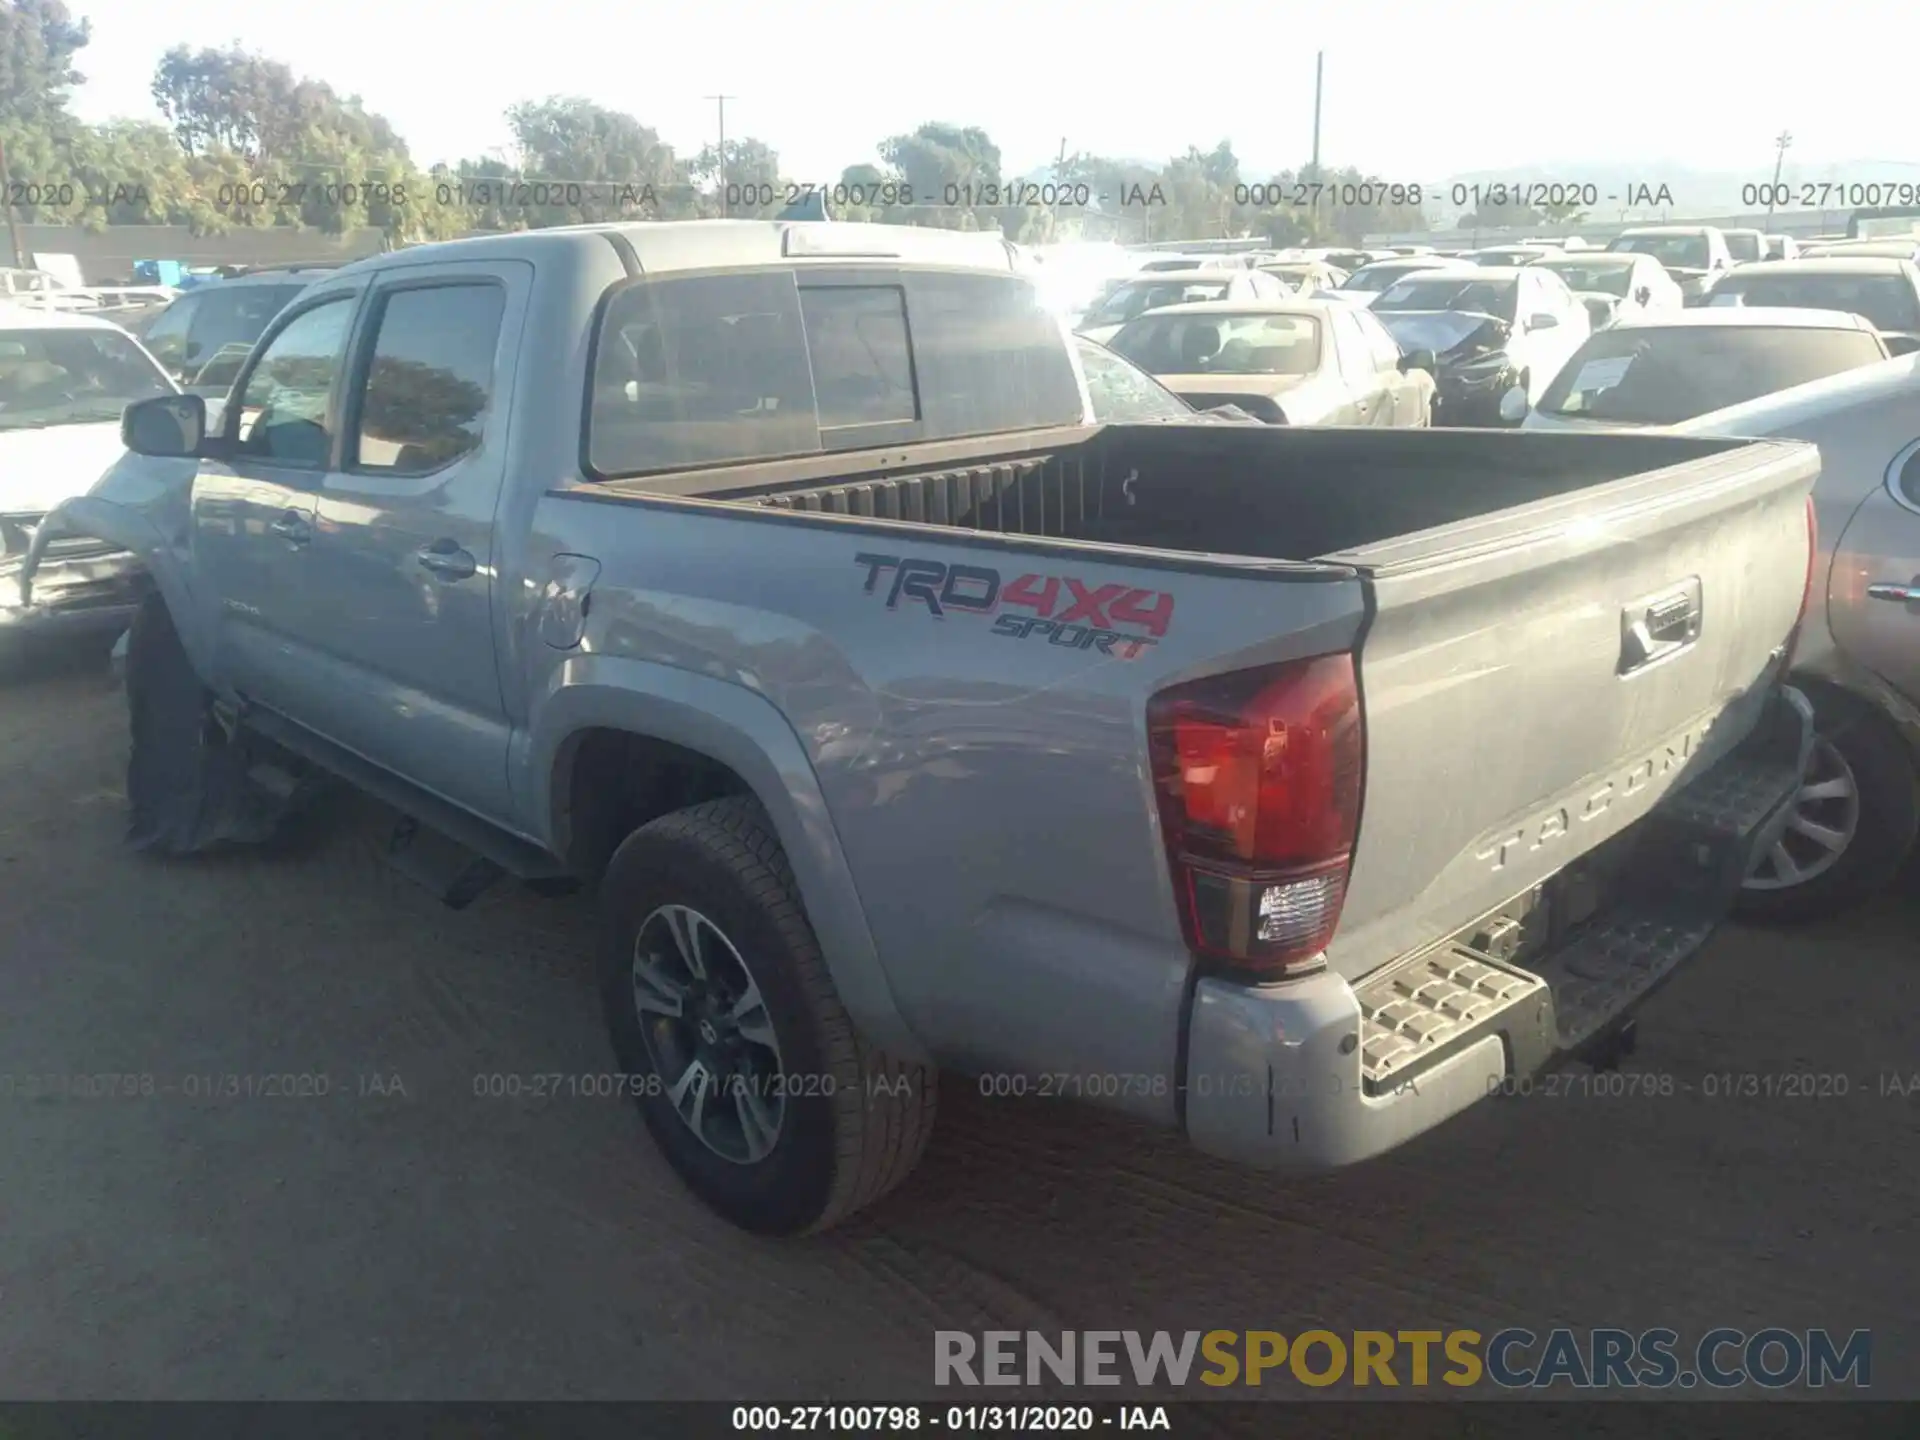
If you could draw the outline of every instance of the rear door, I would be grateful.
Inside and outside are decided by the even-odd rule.
[[[1516,896],[1647,813],[1656,798],[1736,744],[1765,700],[1769,658],[1782,647],[1799,610],[1807,562],[1807,499],[1820,464],[1815,446],[1741,442],[1610,484],[1322,558],[1361,569],[1377,611],[1359,652],[1366,731],[1366,785],[1353,876],[1329,963],[1351,977],[1449,934]],[[1579,445],[1612,443],[1604,437],[1565,436]],[[1656,629],[1657,644],[1641,644],[1641,626]]]
[[[369,296],[344,404],[342,453],[320,489],[311,581],[317,625],[308,637],[315,684],[297,715],[330,738],[481,815],[502,819],[511,812],[505,773],[509,730],[500,683],[494,621],[494,515],[506,470],[508,414],[519,361],[519,335],[533,270],[525,262],[466,263],[397,268],[383,273]]]
[[[1401,371],[1402,352],[1390,334],[1368,311],[1354,311],[1350,317],[1365,341],[1382,394],[1381,413],[1378,423],[1384,426],[1407,427],[1426,425],[1429,420],[1426,387],[1429,378],[1421,371]]]
[[[1331,312],[1328,318],[1340,373],[1346,389],[1346,400],[1338,415],[1329,414],[1327,423],[1385,426],[1393,425],[1394,402],[1392,393],[1384,386],[1376,364],[1376,359],[1352,314],[1343,308]]]
[[[1842,651],[1920,705],[1920,439],[1905,448],[1889,468],[1886,484],[1872,493],[1847,525],[1835,554],[1828,615],[1835,642]]]

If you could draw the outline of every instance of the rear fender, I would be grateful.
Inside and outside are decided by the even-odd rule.
[[[554,853],[566,853],[565,786],[577,736],[599,727],[670,742],[724,764],[749,785],[773,822],[839,997],[864,1038],[897,1059],[927,1063],[931,1058],[897,1007],[859,895],[810,758],[787,718],[770,700],[744,686],[671,666],[608,655],[572,656],[554,671],[533,704],[530,728],[516,736],[511,766],[513,787]]]
[[[57,504],[39,524],[18,576],[21,604],[31,604],[32,582],[48,544],[57,537],[90,537],[123,547],[137,557],[167,604],[180,639],[197,673],[204,679],[212,673],[212,635],[190,581],[191,493],[197,466],[193,461],[172,461],[127,454],[114,464],[88,494]]]

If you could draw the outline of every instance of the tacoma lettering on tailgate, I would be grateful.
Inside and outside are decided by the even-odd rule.
[[[988,567],[861,552],[853,559],[866,570],[865,593],[878,593],[885,582],[886,608],[896,611],[904,599],[923,606],[933,617],[945,619],[949,614],[997,616],[990,633],[1015,640],[1045,639],[1049,645],[1076,651],[1094,650],[1121,660],[1132,660],[1168,633],[1175,603],[1173,594],[1119,584],[1091,585],[1071,576],[1030,573],[1005,581],[1000,571]]]
[[[1493,871],[1501,870],[1518,854],[1532,854],[1563,839],[1581,824],[1591,822],[1610,809],[1616,800],[1634,796],[1655,779],[1685,765],[1706,742],[1719,718],[1695,722],[1686,732],[1663,743],[1658,749],[1597,786],[1589,793],[1556,806],[1511,831],[1496,836],[1475,853],[1475,860],[1488,863]]]

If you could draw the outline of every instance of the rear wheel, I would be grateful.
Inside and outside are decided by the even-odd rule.
[[[675,812],[635,831],[616,851],[601,884],[602,930],[598,978],[612,1043],[653,1139],[684,1182],[707,1204],[743,1229],[789,1235],[828,1228],[888,1192],[909,1174],[924,1149],[934,1118],[937,1079],[930,1069],[888,1058],[862,1040],[839,999],[804,913],[784,854],[758,801],[738,796]]]
[[[1920,819],[1914,759],[1903,739],[1869,706],[1855,699],[1828,695],[1816,701],[1817,738],[1814,753],[1785,834],[1756,864],[1741,892],[1736,911],[1745,919],[1786,923],[1823,919],[1862,901],[1892,881],[1912,848]]]

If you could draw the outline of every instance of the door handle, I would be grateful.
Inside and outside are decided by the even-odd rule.
[[[449,539],[442,539],[423,549],[417,555],[418,563],[425,569],[444,579],[457,580],[469,577],[476,573],[477,566],[474,556]]]
[[[298,511],[289,510],[285,512],[269,526],[271,533],[284,539],[292,546],[302,546],[308,543],[311,537],[311,527]]]
[[[1920,602],[1920,576],[1916,576],[1914,581],[1904,585],[1891,583],[1875,583],[1868,586],[1867,595],[1873,599],[1912,604]]]

